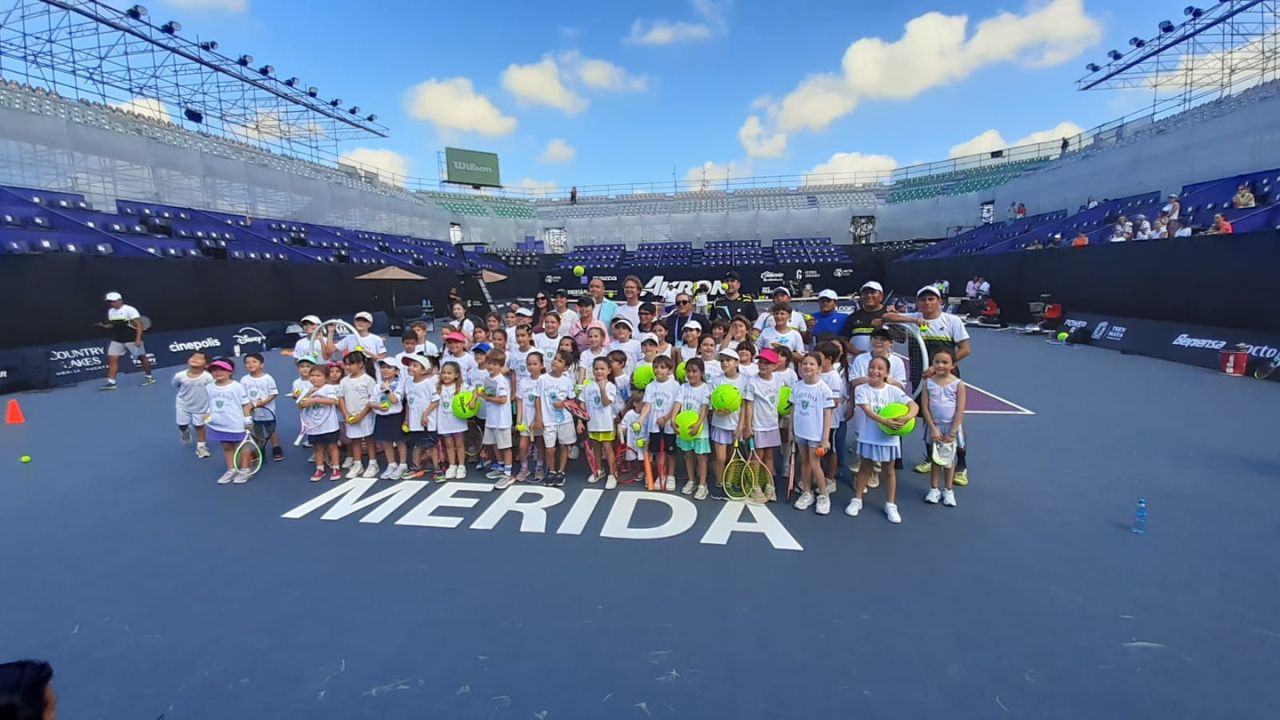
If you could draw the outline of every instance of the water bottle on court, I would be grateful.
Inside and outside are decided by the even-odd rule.
[[[1145,525],[1147,517],[1147,508],[1145,499],[1138,498],[1132,529],[1133,534],[1145,534]]]

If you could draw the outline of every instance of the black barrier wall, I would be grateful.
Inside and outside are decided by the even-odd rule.
[[[107,339],[106,331],[92,327],[105,319],[107,307],[102,298],[107,291],[120,291],[127,302],[152,319],[155,333],[242,323],[245,318],[299,318],[308,313],[326,317],[359,309],[390,312],[393,291],[397,305],[415,304],[426,298],[437,308],[443,308],[450,287],[464,287],[464,280],[451,271],[416,268],[412,271],[428,279],[424,281],[356,281],[355,276],[378,269],[373,266],[238,262],[207,260],[143,260],[137,259],[43,256],[6,256],[0,263],[0,302],[12,315],[8,331],[0,335],[0,348],[35,346],[75,340]],[[479,292],[463,290],[465,295]]]
[[[965,282],[976,274],[988,279],[1005,320],[1022,321],[1029,319],[1027,304],[1038,300],[1041,293],[1048,293],[1068,311],[1221,327],[1232,327],[1280,333],[1280,288],[1275,281],[1280,263],[1280,233],[1273,231],[1246,235],[1208,236],[1035,251],[953,257],[926,261],[895,261],[885,267],[887,285],[911,291],[940,279],[950,280],[953,295],[962,295]]]

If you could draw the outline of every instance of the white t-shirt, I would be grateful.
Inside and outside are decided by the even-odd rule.
[[[644,404],[651,407],[650,413],[646,419],[646,430],[651,433],[668,433],[673,431],[670,422],[663,426],[658,425],[658,418],[669,414],[678,397],[680,386],[673,377],[664,382],[654,380],[645,388]]]
[[[583,389],[582,398],[588,412],[587,431],[592,432],[614,432],[614,406],[617,402],[618,394],[616,386],[612,383],[605,381],[603,393],[600,384],[593,381]]]
[[[140,314],[133,306],[125,304],[118,308],[108,308],[107,316],[109,322],[115,323],[119,322],[128,323],[139,318]]]
[[[829,371],[821,373],[820,379],[831,388],[835,402],[833,413],[833,426],[837,426],[844,421],[845,404],[848,394],[848,382],[835,367]]]
[[[744,366],[740,364],[739,369],[740,373],[747,377],[749,379],[754,378],[758,376],[759,370],[757,366],[753,364],[746,365]]]
[[[943,312],[936,318],[929,320],[924,320],[922,314],[917,312],[908,314],[928,327],[920,331],[926,343],[935,342],[944,342],[954,345],[971,338],[963,322],[958,316]]]
[[[276,408],[274,396],[278,396],[278,389],[274,379],[268,372],[257,378],[249,374],[243,375],[239,382],[245,389],[249,396],[251,403],[255,404],[271,396],[271,401],[264,406],[265,410],[260,408],[255,408],[253,413],[255,421],[264,421],[271,420]],[[269,410],[271,415],[264,411]]]
[[[529,377],[527,358],[529,354],[538,353],[540,354],[537,348],[531,345],[527,351],[522,351],[517,346],[507,352],[507,368],[511,370],[516,382],[516,387],[519,387],[520,381],[527,380]]]
[[[549,428],[571,422],[573,419],[567,409],[554,407],[554,403],[573,397],[575,389],[575,379],[567,372],[557,378],[550,374],[543,375],[539,380],[538,394],[541,398],[542,406],[541,410],[543,426]]]
[[[405,357],[410,354],[406,352],[401,352],[396,354],[395,358],[399,370],[399,390],[402,394],[406,392],[408,387],[413,381],[408,368],[403,361]],[[427,369],[429,370],[435,366],[432,360],[428,359]]]
[[[308,434],[317,435],[338,431],[340,426],[337,405],[311,405],[299,409],[302,421],[306,426]],[[306,396],[310,399],[327,399],[336,401],[341,393],[338,386],[326,384],[316,389],[307,396],[312,387],[308,382],[308,388],[302,391],[302,396]]]
[[[786,347],[793,351],[800,351],[804,350],[803,338],[798,331],[791,329],[784,333],[780,333],[774,325],[762,329],[759,341],[760,347],[771,347],[778,345]]]
[[[481,400],[484,419],[487,428],[502,429],[508,429],[512,427],[513,419],[510,403],[510,383],[505,375],[487,375],[477,387],[483,387],[485,395],[497,398],[507,398],[509,403],[494,403]]]
[[[404,398],[402,392],[403,385],[401,376],[407,376],[407,372],[397,375],[389,384],[389,390],[384,391],[382,386],[387,382],[383,381],[378,383],[377,395],[378,406],[374,408],[373,414],[383,416],[401,414],[404,409]],[[385,400],[389,406],[386,410],[381,407],[385,391]]]
[[[518,410],[519,417],[518,422],[527,427],[533,423],[536,411],[536,405],[539,401],[539,382],[527,375],[517,382],[517,393],[520,403]]]
[[[691,347],[686,344],[683,344],[678,347],[680,357],[677,363],[691,359],[698,356],[698,350],[696,346]]]
[[[947,385],[943,385],[930,378],[925,381],[925,391],[928,395],[929,410],[936,425],[949,425],[953,420],[956,412],[958,391],[963,382],[958,380]]]
[[[309,357],[320,359],[324,357],[323,347],[324,345],[324,338],[320,337],[313,341],[308,335],[299,339],[294,345],[293,354],[294,358]]]
[[[571,336],[573,327],[580,322],[580,316],[575,310],[567,309],[562,312],[557,311],[560,316],[561,324],[559,330],[559,337]]]
[[[617,390],[616,399],[613,410],[615,416],[619,415],[622,411],[630,397],[632,391],[631,380],[631,373],[624,371],[621,375],[615,376],[614,384]]]
[[[363,353],[367,357],[375,359],[386,355],[387,351],[385,343],[381,337],[372,332],[362,337],[356,334],[348,334],[337,342],[337,348],[343,356],[359,348],[363,348]]]
[[[792,407],[793,431],[796,437],[811,442],[819,442],[823,440],[824,420],[824,410],[834,407],[835,400],[830,388],[820,380],[812,385],[800,380],[790,384],[792,391],[791,399]]]
[[[348,415],[360,415],[379,393],[379,383],[366,373],[356,377],[349,376],[342,378],[340,385],[341,395]]]
[[[405,402],[408,408],[407,421],[411,432],[417,432],[425,430],[433,430],[435,426],[434,413],[427,417],[427,422],[423,423],[424,415],[437,398],[436,383],[433,378],[424,377],[419,381],[410,381],[405,390]]]
[[[292,383],[290,397],[296,400],[313,387],[309,379],[297,378]]]
[[[633,328],[638,328],[640,323],[639,316],[639,308],[641,303],[637,303],[635,306],[627,305],[625,301],[617,304],[614,318],[626,318],[631,322]]]
[[[747,386],[747,391],[744,395],[744,400],[752,402],[752,431],[771,431],[779,429],[779,420],[777,404],[780,390],[784,385],[783,379],[777,374],[773,374],[768,381],[758,376],[749,379]]]
[[[441,368],[445,362],[453,362],[459,365],[461,375],[465,383],[479,369],[473,354],[464,351],[462,356],[456,356],[446,353],[441,359]]]
[[[643,352],[639,341],[633,339],[625,341],[620,341],[614,340],[610,349],[613,350],[619,350],[625,353],[628,359],[627,364],[627,369],[633,369],[643,357]]]
[[[248,393],[240,383],[231,381],[225,385],[211,384],[208,387],[209,400],[209,417],[205,425],[212,430],[229,433],[243,433],[246,429],[245,417],[243,406],[251,404]]]
[[[869,364],[872,357],[871,353],[863,353],[853,358],[850,364],[848,379],[852,381],[866,377]],[[894,353],[888,357],[889,365],[889,377],[895,380],[905,388],[907,383],[906,368],[903,359]]]
[[[538,333],[533,336],[533,344],[535,348],[542,352],[547,359],[550,363],[550,358],[554,355],[558,348],[560,336],[549,336],[544,333]]]
[[[788,367],[784,369],[776,372],[775,371],[774,375],[781,378],[784,385],[791,385],[799,381],[799,377],[793,367]]]
[[[470,320],[464,317],[463,319],[449,318],[444,324],[454,327],[466,337],[466,341],[470,342],[474,335],[475,324]]]
[[[467,428],[467,420],[457,418],[452,409],[452,402],[457,392],[472,390],[471,386],[463,383],[460,389],[456,389],[453,385],[442,385],[436,389],[439,402],[436,414],[436,426],[439,433],[443,435],[451,435],[465,432]]]
[[[990,295],[990,283],[984,280],[979,286],[979,295],[986,296]]]
[[[786,325],[801,333],[807,326],[802,312],[792,310]],[[753,328],[762,332],[768,327],[774,327],[775,323],[771,312],[761,312],[757,318]]]
[[[855,391],[854,401],[860,406],[867,405],[878,414],[887,405],[893,403],[907,404],[911,401],[904,391],[892,385],[886,384],[881,388],[877,389],[868,384],[860,385]],[[863,413],[861,420],[862,425],[859,429],[859,443],[883,446],[895,446],[899,444],[900,437],[885,434],[878,424],[870,421]]]
[[[711,425],[717,429],[732,431],[737,429],[741,416],[741,405],[739,409],[727,414],[722,414],[713,410],[711,414]],[[740,396],[745,394],[747,378],[740,374],[733,379],[723,375],[717,376],[714,381],[710,382],[713,391],[717,388],[724,385],[731,385],[738,389]]]
[[[209,397],[208,388],[214,381],[211,375],[207,372],[203,371],[194,378],[189,376],[185,368],[175,374],[172,381],[173,386],[177,388],[176,401],[176,410],[194,414],[205,414],[209,405]]]
[[[703,360],[705,371],[704,373],[706,382],[711,383],[724,375],[721,364],[718,360],[707,360]]]
[[[709,406],[710,396],[713,387],[708,382],[704,382],[696,387],[690,384],[682,385],[679,397],[682,412],[688,410],[701,411],[703,406]],[[705,438],[709,436],[709,423],[704,421],[698,438]],[[707,414],[711,412],[708,407]]]
[[[605,358],[607,361],[607,356],[611,349],[609,345],[606,344],[598,351],[588,348],[580,353],[579,360],[579,366],[586,380],[592,379],[594,372],[593,365],[596,358]]]

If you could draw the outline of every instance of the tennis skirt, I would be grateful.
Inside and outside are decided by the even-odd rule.
[[[711,426],[710,431],[710,438],[711,442],[721,445],[732,445],[734,442],[734,431]]]
[[[207,439],[214,442],[235,443],[241,443],[245,438],[245,432],[229,432],[217,430],[211,428],[206,429]]]
[[[339,431],[335,430],[330,432],[318,434],[311,434],[307,436],[309,442],[313,445],[326,445],[339,443],[340,435]]]
[[[677,436],[676,444],[679,450],[686,452],[692,452],[697,455],[705,455],[710,454],[711,450],[710,442],[708,437],[704,436],[691,440],[687,440]]]
[[[777,429],[771,430],[754,430],[752,436],[753,443],[756,448],[761,449],[777,448],[781,446],[781,432]]]
[[[897,460],[901,457],[900,445],[896,444],[892,445],[876,445],[859,442],[857,446],[857,453],[860,458],[877,462],[885,462]]]
[[[395,442],[405,439],[405,433],[401,430],[402,416],[396,413],[395,415],[375,415],[372,437],[375,441],[388,442]]]

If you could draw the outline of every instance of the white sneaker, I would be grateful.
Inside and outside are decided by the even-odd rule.
[[[399,476],[399,466],[393,463],[388,465],[378,477],[380,479],[385,480],[394,478]]]
[[[231,483],[233,479],[238,472],[238,470],[231,469],[233,470],[228,470],[221,476],[217,479],[217,484],[226,484]]]
[[[491,470],[485,475],[486,479],[497,480],[501,478],[507,474],[503,470],[499,469],[495,466],[495,469]]]
[[[676,482],[674,476],[667,476],[665,483],[665,490],[669,492],[674,492],[676,489]]]
[[[197,445],[195,452],[196,457],[202,459],[208,458],[211,454],[206,445],[202,443]]]
[[[242,484],[247,482],[251,476],[251,471],[242,469],[236,472],[232,480],[233,484]]]
[[[361,462],[352,461],[348,471],[345,477],[348,479],[355,479],[360,477],[363,471],[363,466]]]
[[[581,451],[579,445],[575,444],[570,446],[568,450],[569,458],[575,460],[579,458]]]
[[[944,490],[942,494],[942,504],[948,507],[956,507],[956,500],[954,490]]]
[[[690,480],[685,483],[680,492],[684,495],[692,495],[698,485],[692,480]]]
[[[903,522],[897,508],[897,505],[893,503],[886,503],[885,508],[885,512],[888,519],[891,523],[897,524]]]
[[[794,508],[802,511],[806,510],[814,504],[815,500],[814,494],[810,491],[803,491],[794,504]]]
[[[467,475],[467,469],[465,465],[457,465],[456,468],[454,479],[465,479]]]
[[[924,499],[927,504],[937,504],[942,497],[942,492],[937,488],[931,488],[927,493]]]
[[[773,502],[777,500],[776,490],[774,483],[770,482],[767,486],[766,491],[766,500],[769,502]]]
[[[494,489],[501,490],[505,489],[514,483],[514,479],[512,475],[508,474],[502,474],[497,480],[494,485]]]
[[[349,469],[354,461],[351,456],[347,456],[343,461],[341,465],[341,469]]]
[[[617,478],[613,475],[608,475],[606,479],[605,488],[607,490],[612,490],[616,488],[617,484]]]
[[[860,498],[852,498],[844,510],[845,514],[851,517],[857,517],[862,509],[863,507],[863,502]]]
[[[838,487],[839,483],[837,479],[828,478],[826,485],[826,493],[828,496],[836,494]]]
[[[189,444],[191,441],[191,435],[189,430],[180,430],[180,440],[183,445]]]
[[[378,477],[379,464],[375,461],[371,461],[366,467],[361,476],[367,479],[373,479]]]
[[[709,495],[708,489],[706,485],[698,485],[695,491],[693,496],[695,500],[705,500]]]
[[[819,515],[826,515],[830,513],[830,500],[828,494],[821,494],[817,496],[815,512]]]
[[[448,465],[442,476],[444,480],[451,480],[455,478],[456,472],[456,466],[452,465]]]
[[[595,474],[593,473],[588,475],[587,480],[588,484],[595,484],[600,478]]]

